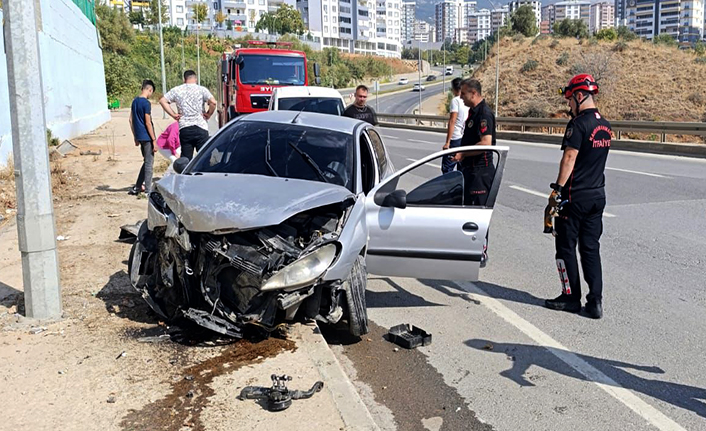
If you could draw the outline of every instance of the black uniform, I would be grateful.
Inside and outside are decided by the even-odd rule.
[[[602,233],[602,216],[606,203],[604,171],[611,143],[612,133],[610,123],[601,116],[597,109],[588,109],[583,111],[567,125],[562,145],[562,150],[568,147],[577,149],[578,153],[573,170],[561,193],[561,199],[565,202],[556,221],[556,258],[562,284],[563,293],[580,302],[581,296],[580,276],[576,255],[576,247],[578,243],[584,277],[589,288],[588,302],[598,302],[602,301],[602,271],[599,248],[599,240]]]
[[[495,173],[492,151],[483,151],[476,155],[468,156],[462,160],[460,169],[464,176],[464,205],[485,206]],[[469,116],[466,123],[460,147],[477,145],[483,137],[488,135],[492,136],[492,145],[496,145],[496,129],[495,116],[483,99],[479,104],[469,111]]]
[[[348,106],[343,113],[343,116],[365,121],[373,125],[378,125],[376,114],[374,110],[370,107],[366,105],[366,106],[362,108],[358,107],[354,104]]]

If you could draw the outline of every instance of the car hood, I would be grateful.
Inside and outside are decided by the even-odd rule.
[[[156,189],[187,230],[194,232],[210,232],[220,230],[244,230],[276,225],[303,211],[343,201],[354,196],[352,192],[342,186],[321,182],[254,175],[239,174],[206,173],[195,175],[169,175],[156,183]]]

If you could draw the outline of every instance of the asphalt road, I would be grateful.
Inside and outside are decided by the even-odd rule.
[[[560,155],[558,146],[515,142],[498,142],[511,148],[490,231],[490,260],[477,283],[456,283],[427,280],[370,277],[367,295],[369,317],[375,325],[371,336],[358,343],[333,346],[342,361],[350,366],[360,388],[368,388],[370,408],[385,430],[393,428],[393,419],[400,429],[482,429],[484,423],[497,430],[706,430],[706,282],[706,160],[611,151],[606,174],[608,203],[601,242],[604,273],[604,319],[596,321],[582,316],[544,309],[542,300],[560,294],[552,237],[542,233],[542,217],[550,182],[555,181]],[[381,129],[397,169],[442,147],[442,134],[394,129]],[[433,345],[413,351],[400,350],[380,337],[385,329],[401,323],[411,323],[433,333]],[[459,428],[448,409],[465,416],[472,411],[467,427]],[[439,173],[436,166],[424,166],[423,175],[431,179]],[[424,355],[426,365],[410,369],[405,363],[419,363],[417,356]],[[390,380],[390,363],[401,372]],[[466,405],[456,407],[460,398]]]

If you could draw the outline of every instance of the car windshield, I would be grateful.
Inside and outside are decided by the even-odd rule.
[[[301,126],[294,124],[286,124],[243,120],[233,123],[220,133],[198,154],[186,173],[225,173],[261,175],[326,182],[343,186],[353,191],[354,154],[353,135],[329,130]]]
[[[285,110],[311,112],[324,113],[322,114],[342,115],[344,108],[340,98],[318,98],[296,97],[294,98],[285,98],[279,99],[278,106],[278,110]]]
[[[239,65],[239,79],[242,84],[247,84],[292,85],[300,86],[305,84],[305,65],[304,58],[296,56],[260,55],[247,55],[242,55],[243,61]]]

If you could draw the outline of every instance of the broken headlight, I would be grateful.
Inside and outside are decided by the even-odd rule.
[[[262,287],[263,291],[275,290],[285,288],[295,288],[305,286],[313,282],[325,272],[333,262],[337,253],[337,248],[335,244],[330,243],[323,246],[285,267],[267,280]]]

